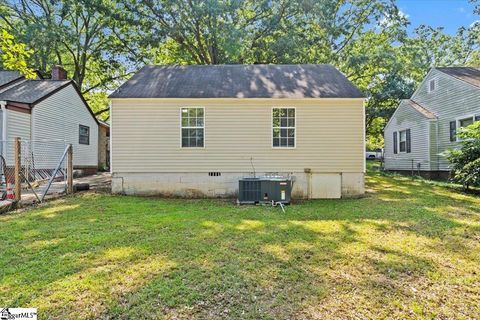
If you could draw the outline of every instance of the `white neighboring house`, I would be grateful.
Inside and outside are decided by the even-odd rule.
[[[428,178],[448,178],[451,166],[445,157],[445,151],[459,146],[459,140],[456,134],[458,128],[467,126],[476,121],[480,121],[480,68],[466,67],[448,67],[446,68],[432,68],[411,98],[407,100],[403,100],[386,126],[384,134],[385,144],[385,169],[390,171],[403,172],[410,174],[412,171]]]
[[[66,144],[73,144],[73,159],[74,169],[81,170],[85,174],[95,173],[98,168],[98,122],[73,81],[66,79],[66,71],[57,66],[52,69],[52,79],[46,80],[39,77],[34,80],[27,80],[20,73],[13,71],[0,71],[0,140],[2,144],[0,151],[8,164],[12,163],[14,155],[12,141],[17,137],[30,141],[37,148],[37,152],[42,153],[42,165],[54,168],[58,160],[59,149],[64,148]]]

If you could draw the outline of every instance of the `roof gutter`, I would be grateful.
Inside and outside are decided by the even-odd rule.
[[[137,100],[148,101],[160,101],[158,100],[169,101],[181,100],[192,101],[216,101],[220,100],[239,101],[273,101],[271,100],[280,101],[344,101],[348,100],[355,101],[365,101],[368,99],[365,97],[336,97],[302,98],[249,98],[227,97],[219,97],[215,98],[209,97],[205,98],[199,97],[108,97],[109,100],[114,101],[133,101]]]

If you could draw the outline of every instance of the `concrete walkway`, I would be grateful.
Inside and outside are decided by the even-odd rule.
[[[90,186],[90,190],[96,190],[108,192],[110,191],[111,181],[111,177],[110,173],[98,173],[98,174],[76,178],[74,180],[74,185],[88,183]],[[39,202],[37,195],[40,199],[47,185],[43,184],[36,188],[34,193],[30,188],[26,190],[22,190],[22,195],[21,200],[17,207],[25,207]],[[60,181],[52,183],[52,184],[44,199],[46,201],[58,198],[66,195],[66,185],[64,181]],[[13,206],[13,202],[9,200],[0,201],[0,213],[10,210]]]

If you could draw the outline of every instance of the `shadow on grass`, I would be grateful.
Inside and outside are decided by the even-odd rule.
[[[2,271],[0,302],[5,305],[32,305],[55,318],[99,318],[126,319],[140,313],[146,318],[168,317],[173,318],[289,318],[303,314],[309,317],[318,304],[328,305],[330,297],[346,295],[354,301],[359,298],[350,294],[360,288],[374,306],[391,303],[384,297],[392,295],[400,299],[413,299],[409,291],[399,279],[425,279],[441,267],[425,250],[436,250],[452,261],[460,256],[475,262],[475,246],[464,244],[463,236],[478,237],[478,199],[456,194],[451,195],[437,187],[428,188],[401,178],[387,178],[374,175],[369,178],[370,195],[363,199],[334,201],[309,201],[297,206],[290,206],[284,215],[278,208],[260,207],[235,207],[223,201],[203,200],[168,200],[88,194],[55,202],[46,207],[19,215],[0,217],[0,222],[8,233],[1,234],[0,267]]]

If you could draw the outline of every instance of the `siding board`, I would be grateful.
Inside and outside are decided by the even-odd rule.
[[[471,115],[480,113],[480,88],[474,86],[463,81],[450,76],[440,71],[434,69],[428,74],[426,83],[434,77],[437,81],[437,90],[431,93],[429,93],[426,87],[420,87],[417,91],[412,99],[425,106],[432,111],[438,116],[438,146],[439,170],[446,171],[450,170],[450,165],[443,154],[449,149],[459,146],[457,141],[450,141],[450,122],[463,115]]]
[[[73,86],[70,85],[56,93],[34,106],[32,110],[32,139],[37,141],[42,140],[58,140],[58,143],[52,143],[51,148],[59,149],[52,152],[62,155],[65,144],[73,144],[73,158],[74,166],[92,166],[96,167],[98,164],[98,125],[89,112]],[[90,130],[90,145],[85,145],[79,144],[79,124],[89,126]],[[42,153],[42,150],[37,151]]]
[[[417,170],[417,164],[420,164],[421,170],[430,170],[430,158],[428,145],[429,129],[429,120],[413,108],[406,102],[401,102],[393,117],[385,129],[385,150],[384,154],[385,160],[385,169],[390,170],[412,170],[412,160],[414,169]],[[407,129],[411,130],[410,136],[411,140],[411,153],[402,152],[397,148],[397,154],[394,153],[394,135],[396,131],[397,140],[400,139],[398,132]]]
[[[457,141],[451,141],[451,127],[459,117],[474,115],[480,113],[480,88],[446,74],[436,69],[432,69],[412,97],[413,100],[433,112],[438,117],[436,121],[428,121],[420,114],[413,111],[404,111],[403,101],[385,129],[385,165],[388,170],[410,170],[411,166],[406,164],[404,155],[392,155],[390,151],[393,141],[389,138],[392,132],[412,125],[416,126],[417,133],[412,132],[412,144],[420,146],[423,151],[417,153],[415,158],[430,164],[429,170],[450,171],[450,166],[445,157],[445,152],[460,145]],[[431,79],[436,79],[436,90],[429,93],[428,86]]]
[[[303,172],[306,167],[316,172],[364,172],[363,162],[364,154],[363,99],[315,99],[293,100],[256,99],[113,99],[112,104],[112,169],[113,173],[126,172],[138,173],[145,172],[207,172],[212,171],[235,172],[248,172],[252,170],[250,160],[252,156],[256,171],[275,172]],[[199,106],[205,107],[205,148],[180,148],[180,107]],[[296,147],[292,149],[272,149],[272,107],[296,107]]]
[[[9,165],[14,163],[14,138],[19,137],[23,140],[29,140],[31,136],[30,126],[31,118],[30,114],[12,110],[6,109],[7,115],[6,145],[6,155],[5,160]]]

